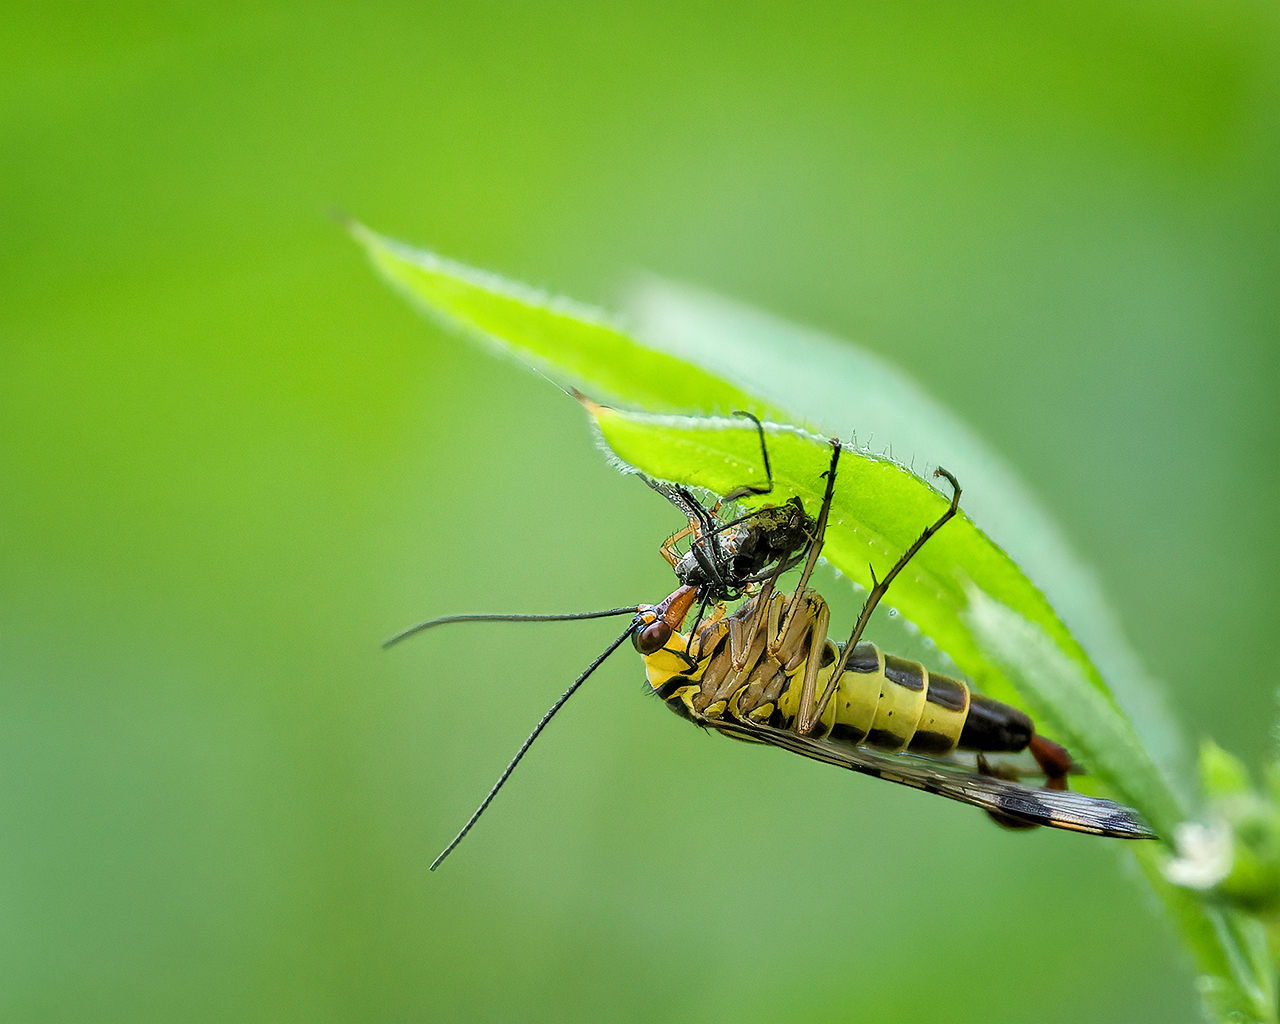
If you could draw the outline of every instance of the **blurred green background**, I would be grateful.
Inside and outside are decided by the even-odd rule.
[[[582,410],[539,378],[424,323],[373,276],[326,208],[459,259],[609,307],[641,268],[703,285],[861,342],[907,369],[1007,455],[1064,525],[1192,735],[1209,734],[1256,764],[1269,751],[1279,682],[1280,469],[1280,14],[1267,2],[767,5],[229,3],[9,5],[0,39],[0,1013],[3,1021],[1194,1020],[1191,970],[1123,849],[1069,834],[1006,835],[972,810],[695,732],[642,694],[638,659],[622,651],[549,731],[482,825],[439,873],[426,870],[548,703],[617,630],[613,623],[457,629],[382,653],[379,639],[421,617],[465,610],[581,610],[660,598],[671,583],[655,547],[680,517],[595,452]]]

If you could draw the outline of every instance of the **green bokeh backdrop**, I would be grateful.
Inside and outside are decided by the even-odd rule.
[[[1189,968],[1123,850],[1073,835],[1005,835],[967,809],[694,732],[642,695],[637,661],[624,651],[564,713],[466,846],[435,876],[426,869],[543,709],[612,634],[612,624],[462,629],[381,653],[377,640],[419,617],[464,610],[575,610],[657,598],[671,582],[655,546],[680,517],[594,451],[581,409],[535,376],[439,332],[377,282],[326,207],[470,263],[607,306],[640,268],[704,285],[861,342],[905,367],[1008,456],[1062,521],[1187,726],[1258,762],[1272,747],[1280,568],[1280,15],[1266,2],[772,5],[238,3],[10,5],[0,43],[0,1018],[7,1021],[1190,1020],[1197,1014]]]

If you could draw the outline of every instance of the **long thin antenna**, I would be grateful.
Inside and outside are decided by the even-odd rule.
[[[411,636],[437,626],[450,623],[488,621],[526,622],[566,621],[617,616],[627,614],[635,614],[640,610],[636,605],[627,607],[580,613],[556,614],[494,614],[490,613],[453,615],[428,620],[408,628],[382,642],[381,647],[385,649]]]
[[[589,676],[626,640],[642,625],[639,621],[633,621],[624,632],[600,654],[549,709],[522,745],[483,801],[461,830],[429,867],[433,872],[459,844],[488,807],[533,743],[550,721]],[[591,617],[602,613],[588,613],[585,617]]]

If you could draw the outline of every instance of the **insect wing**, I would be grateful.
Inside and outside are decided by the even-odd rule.
[[[992,776],[984,775],[960,765],[922,759],[906,755],[882,754],[864,747],[849,747],[761,724],[748,726],[742,722],[725,719],[713,723],[717,729],[738,738],[771,744],[819,761],[916,788],[1028,823],[1109,837],[1133,839],[1157,838],[1136,811],[1110,800],[1067,791],[1038,788]]]

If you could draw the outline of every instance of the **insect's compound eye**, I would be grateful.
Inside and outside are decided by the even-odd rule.
[[[672,627],[663,620],[658,620],[644,626],[633,635],[633,644],[636,650],[643,655],[649,655],[655,653],[664,647],[672,634]]]

